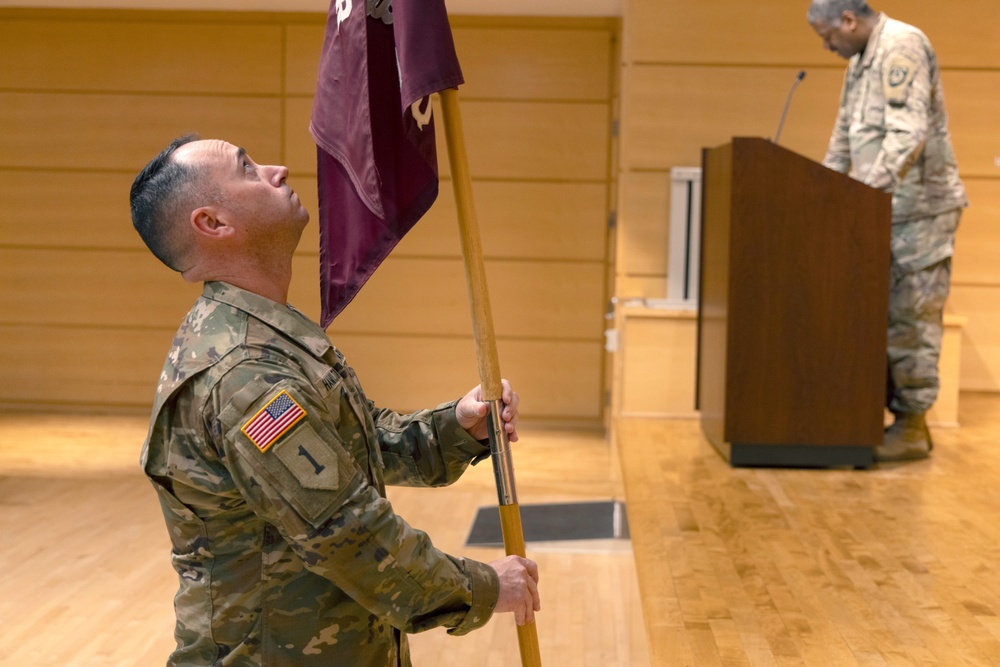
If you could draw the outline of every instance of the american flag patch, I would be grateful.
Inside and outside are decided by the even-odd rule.
[[[285,391],[281,391],[248,421],[243,426],[241,430],[260,451],[265,452],[281,436],[306,415],[306,411]]]

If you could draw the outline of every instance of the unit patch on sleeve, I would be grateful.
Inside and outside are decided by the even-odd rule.
[[[896,54],[890,60],[884,83],[884,94],[887,102],[898,105],[905,104],[910,86],[919,68],[918,62],[903,54]]]
[[[243,426],[241,430],[256,447],[262,452],[266,452],[276,440],[286,433],[289,429],[306,415],[306,411],[289,395],[287,391],[282,390],[248,421]]]

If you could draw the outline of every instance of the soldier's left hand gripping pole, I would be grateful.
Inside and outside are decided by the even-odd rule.
[[[440,93],[461,236],[472,315],[473,333],[476,347],[483,397],[491,404],[489,436],[492,460],[497,486],[501,524],[506,554],[525,557],[525,545],[515,485],[513,464],[508,438],[501,416],[503,407],[501,378],[482,254],[482,249],[472,195],[471,178],[468,167],[456,89],[446,89]],[[541,662],[535,622],[516,627],[522,664],[525,667],[541,667]]]

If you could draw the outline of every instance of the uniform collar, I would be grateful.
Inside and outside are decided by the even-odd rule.
[[[203,298],[220,302],[247,313],[304,345],[318,357],[322,357],[332,345],[321,327],[291,305],[280,304],[260,295],[227,283],[210,281],[204,284]]]
[[[870,36],[865,49],[862,54],[855,56],[856,61],[856,66],[862,69],[866,69],[870,67],[874,59],[875,52],[884,27],[888,19],[886,13],[880,12],[878,16],[878,20]]]

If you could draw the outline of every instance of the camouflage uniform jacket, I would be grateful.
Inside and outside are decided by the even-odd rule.
[[[178,331],[160,379],[142,463],[158,494],[172,543],[172,563],[180,578],[175,602],[177,646],[169,665],[269,666],[410,665],[405,634],[443,625],[460,635],[486,624],[499,597],[496,573],[486,564],[449,556],[436,549],[425,534],[408,526],[385,499],[384,483],[437,487],[454,481],[472,460],[488,451],[456,422],[454,402],[406,416],[375,407],[363,394],[356,376],[320,328],[294,309],[224,283],[209,283]]]
[[[843,87],[839,113],[824,161],[825,165],[874,187],[892,193],[892,245],[894,260],[909,271],[923,268],[952,255],[955,229],[936,228],[931,217],[967,205],[964,187],[960,180],[948,129],[940,73],[932,46],[924,34],[914,27],[881,14],[864,51],[850,58]]]

